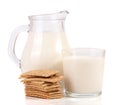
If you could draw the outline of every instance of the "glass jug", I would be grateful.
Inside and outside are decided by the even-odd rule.
[[[65,34],[64,27],[64,22],[68,13],[67,11],[61,11],[57,13],[47,14],[45,14],[29,16],[30,24],[28,25],[21,26],[19,27],[12,33],[11,38],[9,42],[9,54],[13,59],[17,65],[21,68],[22,72],[26,72],[32,70],[51,69],[49,70],[55,69],[60,70],[62,74],[62,70],[63,68],[62,65],[62,59],[61,50],[69,48],[69,45]],[[20,32],[24,32],[22,31],[27,31],[29,35],[28,36],[26,44],[22,54],[21,60],[17,58],[16,54],[15,53],[15,48],[16,40]]]

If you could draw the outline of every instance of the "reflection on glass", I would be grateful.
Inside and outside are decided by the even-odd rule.
[[[45,99],[40,99],[36,98],[26,97],[26,105],[102,105],[101,102],[101,97],[91,98],[69,98],[55,99],[47,99],[49,100]]]

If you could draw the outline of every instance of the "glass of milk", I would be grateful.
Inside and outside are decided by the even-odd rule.
[[[67,96],[76,97],[83,97],[96,96],[101,95],[102,91],[103,74],[104,70],[104,66],[105,50],[101,49],[91,48],[77,48],[75,49],[63,50],[63,68],[65,84],[65,92]]]

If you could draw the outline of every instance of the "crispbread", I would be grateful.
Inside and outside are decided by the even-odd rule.
[[[62,98],[64,96],[61,94],[56,95],[58,94],[55,95],[50,95],[40,94],[30,93],[26,93],[26,96],[33,97],[41,98],[46,99],[53,99]]]
[[[61,90],[57,91],[49,92],[45,92],[38,90],[28,90],[30,89],[26,90],[26,93],[33,93],[40,94],[51,95],[62,94],[62,91]]]
[[[60,85],[58,82],[52,83],[43,82],[45,83],[38,83],[41,81],[33,81],[24,83],[25,84],[38,86],[49,86],[47,87],[51,86],[55,85],[53,86]]]
[[[21,75],[20,78],[27,78],[40,77],[50,77],[56,75],[60,74],[59,73],[59,71],[57,70],[33,70],[26,72]]]
[[[22,81],[22,82],[33,81],[39,81],[46,82],[50,82],[54,83],[63,79],[63,76],[53,76],[55,77],[47,78],[26,78],[23,80]]]
[[[47,90],[57,88],[61,88],[61,85],[56,85],[48,86],[44,86],[32,85],[33,84],[29,85],[31,84],[27,84],[24,86],[29,87],[37,88],[40,89],[38,88],[45,90]]]
[[[42,87],[34,86],[26,85],[25,88],[25,90],[38,90],[39,92],[39,90],[44,92],[48,92],[61,91],[61,88],[60,87],[48,88],[46,89]]]
[[[40,86],[47,83],[43,82],[44,81],[27,81],[21,80],[21,83],[22,81],[25,85],[28,84],[36,85]]]
[[[57,98],[62,98],[63,96],[63,94],[61,82],[63,79],[63,77],[58,70],[35,70],[31,71],[24,73],[19,77],[22,78],[21,82],[23,82],[25,86],[25,90],[26,96],[28,96],[40,98],[50,99]]]
[[[47,82],[42,83],[39,81],[29,81],[28,83],[28,81],[23,84],[28,85],[30,85],[42,87],[53,87],[60,86],[60,83],[58,82],[53,83]]]

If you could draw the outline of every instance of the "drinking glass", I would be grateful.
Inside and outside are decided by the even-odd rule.
[[[76,97],[82,97],[95,96],[99,96],[102,92],[102,85],[103,79],[104,65],[105,51],[104,49],[90,48],[78,48],[74,49],[71,49],[67,50],[67,49],[62,51],[63,57],[63,68],[64,76],[65,88],[65,92],[67,96]]]

